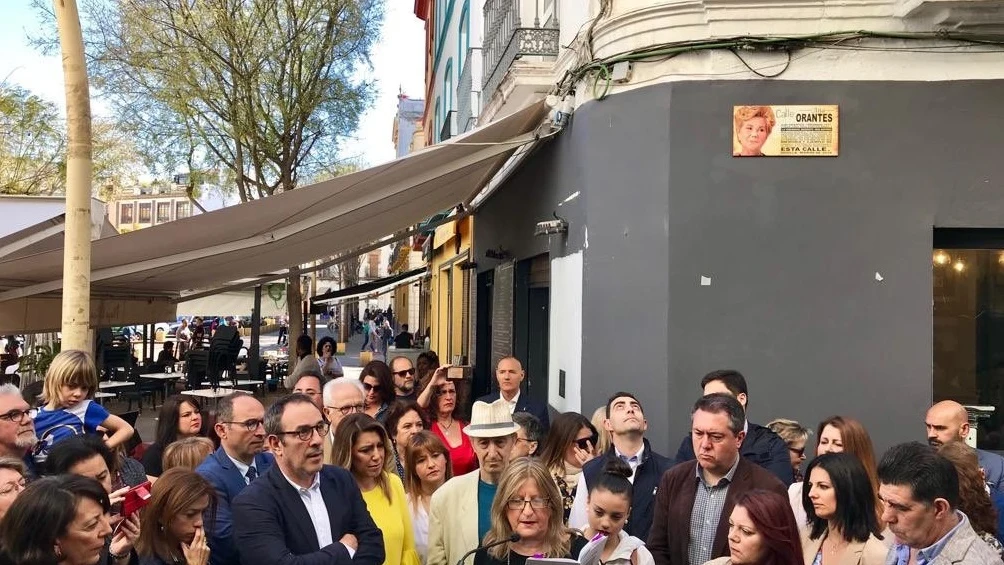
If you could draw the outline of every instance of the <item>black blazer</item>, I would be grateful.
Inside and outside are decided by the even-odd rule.
[[[232,502],[234,539],[242,563],[261,565],[381,565],[385,558],[382,534],[371,518],[356,482],[349,472],[339,467],[324,465],[320,473],[320,488],[329,517],[333,543],[323,548],[319,546],[313,523],[299,494],[286,479],[276,462],[266,474],[246,487]],[[352,559],[347,550],[338,540],[346,534],[352,534],[358,539],[358,549]]]
[[[521,391],[516,404],[515,412],[526,412],[535,416],[541,423],[545,432],[549,429],[549,415],[547,403],[530,398],[526,391]],[[480,401],[490,403],[500,399],[500,392],[497,390],[476,400]]]
[[[660,480],[665,471],[669,470],[674,464],[673,460],[654,452],[651,447],[649,441],[645,438],[642,460],[635,472],[632,491],[633,495],[630,516],[623,529],[628,534],[643,540],[647,539],[650,531],[653,517],[653,504]],[[601,472],[606,461],[617,457],[615,450],[612,446],[605,454],[586,463],[582,471],[588,491],[596,480]]]
[[[793,484],[793,471],[787,446],[779,436],[768,428],[748,421],[748,431],[740,448],[740,454],[746,459],[771,472],[786,485]],[[697,459],[694,453],[692,438],[688,435],[683,440],[676,456],[676,462],[683,462]]]

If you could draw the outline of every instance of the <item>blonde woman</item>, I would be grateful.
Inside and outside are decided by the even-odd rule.
[[[214,450],[213,442],[208,438],[196,436],[181,439],[167,446],[163,455],[163,471],[178,467],[188,470],[195,470]]]
[[[491,510],[491,527],[482,541],[482,545],[489,545],[509,539],[514,533],[519,535],[519,541],[510,541],[475,553],[474,565],[525,565],[528,558],[536,557],[575,559],[588,542],[577,531],[567,528],[564,524],[561,495],[546,466],[535,459],[521,458],[510,462],[501,476]]]
[[[598,431],[598,438],[594,450],[596,456],[600,456],[606,453],[609,449],[611,445],[610,433],[603,424],[607,419],[606,415],[607,407],[608,406],[604,405],[597,408],[594,412],[590,420],[593,426]]]
[[[738,144],[738,150],[734,145],[734,156],[751,157],[764,156],[762,149],[776,123],[776,118],[770,106],[739,106],[734,113],[734,124],[736,140]]]
[[[811,431],[794,420],[781,418],[771,421],[765,426],[774,432],[784,441],[788,448],[795,483],[801,482],[803,478],[801,471],[801,466],[805,459],[805,447],[807,439],[811,435]]]
[[[415,536],[415,546],[421,560],[424,564],[427,556],[429,525],[429,513],[431,498],[434,492],[453,476],[451,463],[448,449],[436,435],[428,431],[420,431],[410,437],[404,445],[398,445],[398,451],[404,455],[404,482],[408,497],[408,506]]]
[[[416,548],[413,528],[403,485],[396,472],[396,464],[391,453],[389,436],[382,425],[369,415],[356,413],[345,417],[337,426],[333,440],[332,463],[349,470],[357,482],[368,510],[376,525],[382,531],[385,553],[384,565],[419,565],[420,561]]]

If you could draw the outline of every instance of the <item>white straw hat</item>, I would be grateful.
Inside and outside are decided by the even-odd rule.
[[[478,400],[473,404],[471,422],[462,430],[468,437],[501,437],[516,433],[520,426],[513,421],[508,403],[501,399],[489,404]]]

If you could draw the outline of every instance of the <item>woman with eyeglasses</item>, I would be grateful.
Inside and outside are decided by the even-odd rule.
[[[561,496],[547,468],[538,459],[520,458],[509,463],[499,480],[498,489],[491,508],[491,527],[482,541],[482,545],[494,544],[511,538],[514,533],[519,535],[519,541],[509,541],[475,553],[474,565],[525,565],[528,558],[537,557],[575,559],[588,542],[574,530],[567,528],[562,517]]]
[[[0,521],[4,517],[11,505],[20,493],[26,486],[26,466],[22,460],[11,457],[0,457]]]
[[[333,460],[335,464],[349,470],[357,482],[368,510],[376,525],[382,531],[385,554],[384,565],[419,565],[420,560],[415,546],[414,534],[404,488],[400,478],[395,474],[395,463],[389,453],[390,442],[387,432],[379,422],[365,414],[353,414],[344,418],[336,428],[333,440]]]
[[[404,481],[414,533],[416,549],[423,564],[427,556],[429,528],[429,512],[432,494],[454,475],[447,448],[437,436],[428,431],[419,431],[403,444],[405,475]]]
[[[586,463],[595,457],[595,448],[598,438],[598,433],[589,420],[579,413],[566,412],[555,418],[551,423],[541,455],[541,461],[547,468],[561,494],[561,500],[556,502],[563,508],[563,522],[567,523],[582,468]]]
[[[803,478],[801,471],[801,467],[805,460],[805,444],[812,431],[793,420],[780,418],[767,423],[767,427],[778,435],[785,443],[788,449],[795,483],[801,482]]]
[[[395,401],[395,395],[391,371],[388,365],[382,361],[371,361],[363,367],[359,379],[364,389],[365,413],[378,421],[383,422],[390,406]]]
[[[424,412],[416,401],[399,400],[394,403],[389,411],[384,423],[391,441],[391,447],[396,465],[396,472],[403,482],[405,476],[405,470],[403,464],[403,450],[413,436],[428,427]]]
[[[889,549],[882,541],[881,530],[876,514],[875,503],[876,498],[869,476],[860,460],[849,453],[827,453],[816,458],[808,466],[803,489],[803,508],[808,518],[809,529],[802,537],[804,565],[884,565]]]
[[[462,430],[468,423],[462,419],[462,407],[466,405],[466,380],[445,379],[446,367],[437,368],[430,382],[432,397],[429,413],[432,420],[431,431],[443,441],[449,451],[453,472],[457,476],[466,474],[478,468],[478,461],[471,440]]]

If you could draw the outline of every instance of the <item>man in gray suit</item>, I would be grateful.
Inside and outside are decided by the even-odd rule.
[[[878,468],[879,484],[879,495],[884,504],[883,519],[895,536],[894,544],[887,558],[886,565],[912,565],[916,563],[931,565],[1004,565],[999,554],[979,538],[965,514],[957,509],[959,502],[959,477],[953,464],[929,446],[914,442],[894,446],[884,455]]]

